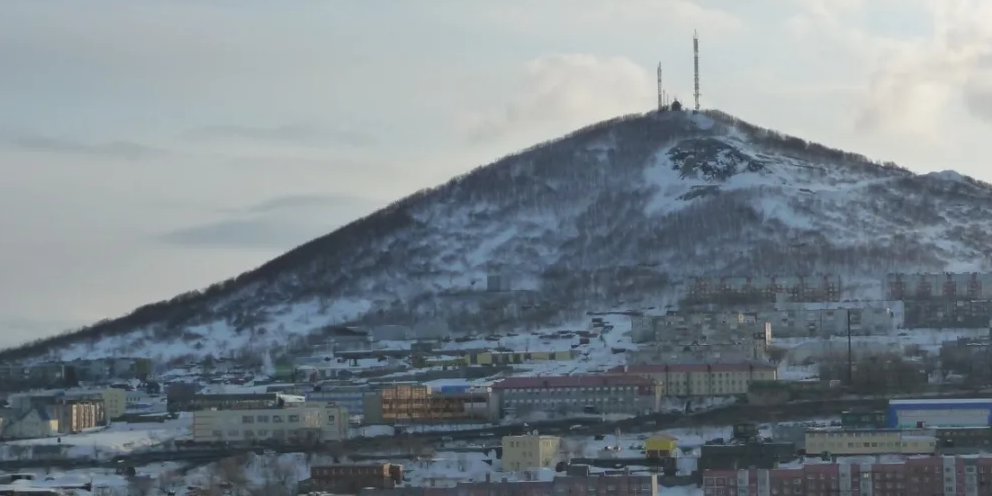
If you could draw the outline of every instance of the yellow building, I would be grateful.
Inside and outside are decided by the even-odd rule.
[[[126,413],[127,405],[127,392],[121,389],[113,388],[102,389],[100,394],[104,402],[104,408],[108,420],[116,419],[121,417]]]
[[[677,450],[677,440],[676,438],[664,435],[657,435],[650,438],[646,441],[644,446],[645,452],[648,458],[658,458],[671,456]]]
[[[807,430],[805,437],[806,451],[811,454],[828,453],[838,455],[912,454],[921,454],[934,453],[936,448],[936,440],[935,436],[917,431],[903,431],[896,429],[859,429],[853,430],[831,429]]]
[[[533,470],[544,468],[553,468],[557,462],[560,449],[560,438],[555,436],[537,435],[524,435],[520,436],[506,436],[502,438],[502,470],[515,472]]]
[[[716,363],[709,364],[638,365],[618,368],[613,372],[621,372],[648,377],[656,381],[661,388],[663,396],[722,396],[747,394],[750,383],[754,381],[777,381],[777,369],[772,365],[747,363]]]
[[[562,351],[509,352],[480,352],[467,354],[464,358],[466,365],[478,365],[487,366],[519,364],[536,361],[569,361],[575,359],[577,353],[573,350],[566,350]]]
[[[197,442],[241,442],[312,443],[341,440],[348,438],[348,414],[344,408],[320,403],[297,403],[280,408],[254,409],[203,410],[193,412],[193,439]]]

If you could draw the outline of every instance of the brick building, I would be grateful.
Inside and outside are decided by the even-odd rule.
[[[498,411],[487,390],[466,390],[448,394],[434,391],[426,385],[416,384],[397,384],[385,387],[374,393],[364,396],[364,419],[366,423],[404,424],[415,423],[468,422],[487,422],[498,419]]]
[[[403,476],[403,469],[401,465],[383,463],[378,464],[315,466],[311,468],[311,478],[302,484],[308,492],[319,491],[334,493],[355,494],[364,488],[389,489],[402,482]]]
[[[870,461],[866,463],[858,459],[849,463],[843,460],[839,463],[809,464],[792,468],[728,470],[704,470],[703,475],[703,496],[801,496],[831,496],[836,495],[859,496],[982,496],[992,494],[992,456],[923,456]]]

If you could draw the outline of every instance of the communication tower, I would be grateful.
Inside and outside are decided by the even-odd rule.
[[[700,108],[700,92],[699,69],[699,45],[698,32],[694,31],[693,41],[694,63],[694,85],[695,109],[697,112]]]

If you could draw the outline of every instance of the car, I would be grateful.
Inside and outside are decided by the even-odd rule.
[[[572,425],[569,429],[571,431],[578,431],[586,429],[586,427],[582,425],[578,424],[574,424],[576,425]]]

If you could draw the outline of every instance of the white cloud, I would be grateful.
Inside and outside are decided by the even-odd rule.
[[[587,54],[566,54],[543,57],[528,62],[525,66],[518,92],[501,107],[465,117],[464,130],[472,140],[491,140],[513,135],[534,135],[540,132],[563,132],[599,120],[622,114],[650,109],[653,101],[654,84],[650,72],[625,57],[603,57]]]

